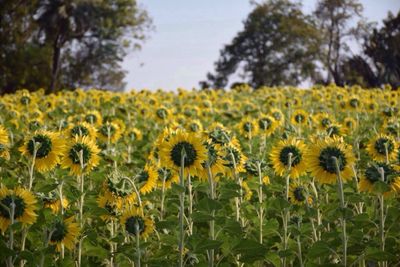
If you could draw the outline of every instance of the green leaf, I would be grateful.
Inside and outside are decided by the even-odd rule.
[[[389,185],[382,181],[376,181],[373,186],[373,191],[378,193],[382,194],[386,192],[390,191],[390,189],[391,189]]]
[[[237,245],[233,248],[233,252],[240,254],[240,261],[246,263],[251,263],[257,260],[263,259],[265,255],[266,251],[266,248],[261,244],[253,240],[247,239],[243,239],[239,241],[241,242]]]
[[[308,258],[313,259],[320,257],[324,257],[330,255],[331,253],[331,251],[329,247],[325,242],[321,241],[316,241],[308,251],[307,256]]]
[[[209,212],[211,213],[213,211],[218,210],[222,208],[222,206],[217,200],[213,200],[207,197],[200,200],[197,205],[198,210],[201,211]]]
[[[193,251],[196,253],[201,253],[207,251],[205,250],[209,250],[213,249],[215,250],[217,249],[221,246],[223,242],[222,241],[206,239],[204,239],[200,240],[195,244],[194,245]]]
[[[385,261],[394,260],[395,258],[396,257],[392,254],[386,251],[381,251],[380,249],[376,248],[368,248],[366,254],[366,259],[368,260],[381,261]]]
[[[214,218],[214,217],[207,213],[203,212],[195,212],[192,214],[192,218],[194,222],[207,222],[215,219]]]
[[[182,193],[185,192],[185,187],[182,187],[181,185],[173,183],[171,187],[171,191],[176,194]]]

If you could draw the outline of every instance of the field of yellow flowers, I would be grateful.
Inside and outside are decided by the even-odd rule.
[[[115,93],[98,90],[75,90],[46,95],[40,90],[33,93],[23,90],[0,98],[0,266],[285,266],[400,266],[400,111],[400,91],[380,90],[365,90],[359,87],[341,88],[331,85],[304,90],[293,88],[263,88],[252,90],[246,86],[230,91],[133,91],[129,93]]]

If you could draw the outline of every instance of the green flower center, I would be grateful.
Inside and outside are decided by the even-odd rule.
[[[82,143],[75,143],[71,148],[69,152],[69,157],[73,163],[74,164],[81,164],[80,159],[80,153],[82,153],[82,156],[83,164],[85,164],[90,160],[92,152],[91,151],[87,145]]]
[[[343,171],[346,165],[347,161],[345,155],[339,148],[335,147],[326,147],[320,152],[319,161],[319,165],[326,171],[330,173],[336,173],[336,164],[334,158],[335,156],[337,159],[340,172],[341,171]]]
[[[251,122],[245,122],[243,125],[243,130],[246,132],[251,132],[253,130],[253,126]]]
[[[52,148],[52,142],[50,138],[48,136],[40,134],[33,137],[32,139],[28,141],[27,148],[28,151],[33,157],[34,153],[35,143],[38,144],[38,149],[36,155],[37,158],[43,158],[47,156],[51,152]]]
[[[338,127],[336,126],[329,126],[326,130],[329,136],[338,136],[340,135],[340,131]]]
[[[289,156],[290,152],[292,154],[291,161],[291,166],[293,167],[297,165],[301,162],[302,158],[302,154],[299,148],[295,146],[291,145],[292,146],[287,146],[283,148],[282,149],[279,155],[279,159],[282,164],[288,167],[289,167]]]
[[[385,145],[387,146],[387,150],[389,154],[390,153],[394,150],[394,145],[392,141],[386,138],[380,138],[378,139],[377,139],[374,145],[374,147],[377,152],[382,155],[386,155],[386,152]]]
[[[189,167],[193,165],[197,158],[197,152],[192,144],[189,143],[185,141],[175,144],[170,153],[170,156],[173,162],[176,166],[181,166],[182,154],[183,149],[185,152],[184,163],[184,167]]]
[[[143,218],[142,218],[138,216],[132,216],[127,219],[125,223],[125,227],[129,234],[135,235],[143,233],[145,229],[145,224]]]
[[[10,218],[10,214],[8,210],[4,208],[9,207],[11,213],[11,204],[13,201],[15,205],[14,214],[14,220],[18,218],[23,215],[25,211],[26,205],[23,199],[17,196],[12,196],[8,195],[0,201],[2,205],[0,205],[0,216],[4,218]],[[5,207],[3,207],[4,204]]]
[[[51,236],[51,241],[54,242],[61,242],[67,234],[68,233],[66,225],[65,226],[64,222],[56,222],[54,226],[53,232]]]
[[[331,120],[328,118],[323,118],[321,121],[321,125],[324,127],[328,127],[331,123]]]
[[[239,163],[241,159],[241,155],[240,151],[233,147],[228,147],[227,149],[227,153],[224,159],[228,163],[224,165],[230,168],[234,168],[236,163],[236,165],[239,164]],[[234,158],[235,162],[233,160]],[[232,156],[233,154],[233,158]]]
[[[93,124],[97,122],[97,118],[96,116],[92,114],[89,114],[85,116],[85,121],[91,124]]]
[[[189,127],[192,132],[198,132],[200,128],[198,124],[196,123],[191,123]]]
[[[149,174],[148,171],[144,170],[139,174],[138,182],[139,180],[139,183],[147,182],[149,178]]]
[[[296,187],[293,192],[294,197],[297,201],[302,202],[305,200],[304,191],[305,190],[301,187]]]
[[[374,183],[381,180],[381,174],[379,170],[381,168],[383,168],[384,183],[385,182],[389,184],[390,184],[391,180],[390,182],[389,177],[396,173],[395,172],[393,168],[388,165],[384,163],[377,163],[368,167],[365,171],[365,175],[366,179],[372,183]]]
[[[359,106],[359,100],[354,98],[349,101],[351,107],[356,108]]]
[[[103,136],[108,137],[108,133],[109,134],[111,138],[115,133],[116,131],[115,127],[111,124],[107,125],[102,125],[99,130],[99,131]]]
[[[31,131],[33,131],[38,130],[41,126],[40,122],[36,120],[32,121],[30,121],[28,126]]]
[[[81,125],[76,125],[78,126],[74,126],[71,130],[71,135],[74,136],[87,136],[89,135],[89,131],[85,126]]]
[[[272,115],[277,121],[280,121],[282,116],[281,117],[281,113],[279,112],[273,112]]]
[[[269,129],[272,124],[272,121],[268,118],[260,118],[258,122],[260,129],[265,130]]]
[[[303,123],[305,120],[305,116],[302,114],[297,114],[296,116],[295,114],[295,119],[296,123]]]
[[[172,179],[173,175],[171,171],[172,170],[170,170],[166,168],[161,168],[157,170],[158,174],[158,177],[159,175],[161,182],[164,178],[166,182]]]
[[[229,142],[229,136],[227,132],[220,128],[217,128],[210,132],[209,136],[212,140],[214,143],[221,144],[225,144]]]
[[[156,113],[159,118],[164,119],[167,117],[168,113],[166,109],[162,108],[158,109],[157,109]]]
[[[27,96],[22,96],[20,99],[20,103],[26,105],[28,105],[31,101],[31,99]]]

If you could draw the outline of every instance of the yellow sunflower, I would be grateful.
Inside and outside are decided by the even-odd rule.
[[[191,132],[198,133],[203,131],[203,127],[202,123],[198,120],[192,120],[188,122],[186,127],[190,133]]]
[[[139,184],[139,190],[141,194],[146,194],[150,192],[156,187],[157,183],[158,173],[156,169],[154,167],[150,165],[146,165],[142,171],[138,174],[137,179],[137,180]]]
[[[225,166],[227,170],[231,170],[236,172],[237,173],[241,172],[245,172],[245,164],[247,160],[247,157],[242,153],[240,145],[236,138],[233,138],[229,143],[223,146],[222,145],[223,154],[223,158],[225,162],[224,166]]]
[[[47,208],[51,209],[52,213],[57,214],[58,214],[61,209],[61,200],[55,195],[53,196],[47,197],[43,199],[44,207]],[[64,197],[63,198],[62,203],[62,207],[64,210],[68,207],[69,203],[68,199]]]
[[[113,122],[107,122],[101,125],[98,132],[100,140],[101,140],[106,143],[110,142],[111,143],[116,143],[120,138],[122,134],[120,127],[115,123]]]
[[[137,128],[133,128],[128,132],[128,136],[131,142],[132,141],[138,141],[143,139],[142,132],[142,131]]]
[[[260,133],[268,137],[269,136],[274,133],[277,128],[279,125],[275,118],[269,115],[265,115],[263,114],[259,116],[257,120],[258,122],[258,127],[260,131]]]
[[[257,121],[249,117],[245,117],[239,122],[238,127],[237,125],[240,134],[244,137],[248,139],[250,139],[257,135],[258,131],[258,125]]]
[[[190,175],[194,176],[203,170],[202,164],[207,158],[207,151],[204,145],[203,138],[199,135],[192,133],[185,132],[181,130],[177,130],[175,133],[170,135],[167,141],[161,143],[159,149],[160,153],[161,165],[175,170],[179,170],[181,166],[182,156],[184,155],[183,163],[185,172]]]
[[[104,195],[100,195],[97,200],[98,207],[102,208],[106,210],[107,210],[108,214],[102,215],[99,217],[104,221],[110,221],[120,215],[121,209],[118,208],[116,203],[111,201],[110,198]]]
[[[143,212],[138,208],[132,206],[125,210],[120,219],[120,223],[124,226],[125,231],[129,233],[131,235],[135,236],[138,234],[143,238],[147,238],[154,230],[154,222],[150,219],[143,216]]]
[[[284,125],[285,119],[284,115],[281,110],[276,108],[272,108],[269,113],[275,120],[280,126]]]
[[[345,143],[342,138],[335,137],[331,138],[327,137],[321,140],[316,139],[307,151],[305,155],[305,162],[308,169],[315,178],[321,183],[334,184],[337,180],[337,169],[334,157],[337,159],[339,170],[341,177],[344,181],[351,179],[353,174],[352,167],[355,162],[355,158],[351,146]]]
[[[155,117],[158,122],[163,123],[169,120],[171,116],[171,111],[167,108],[165,106],[161,106],[157,108],[156,107],[155,113]]]
[[[61,163],[62,168],[69,168],[71,173],[71,174],[78,175],[89,172],[95,167],[99,164],[100,158],[98,154],[100,153],[100,149],[97,147],[96,143],[87,136],[77,137],[70,142],[69,142],[62,160]]]
[[[128,206],[132,205],[136,203],[136,194],[131,184],[123,178],[124,176],[120,173],[115,171],[109,174],[103,184],[104,196],[106,201],[111,205],[115,206],[117,210],[122,210],[124,206]]]
[[[77,136],[87,136],[91,139],[95,139],[97,136],[97,132],[95,127],[86,122],[81,122],[83,123],[79,123],[71,124],[66,131],[67,133],[67,138],[74,138]]]
[[[305,110],[299,109],[294,111],[291,117],[291,123],[294,125],[298,126],[302,125],[306,125],[308,123],[308,119],[309,115]]]
[[[161,189],[162,187],[163,181],[165,181],[165,189],[170,189],[173,183],[177,184],[178,182],[179,184],[179,177],[176,172],[164,167],[157,169],[158,175],[158,185]]]
[[[31,158],[35,158],[35,168],[40,172],[44,172],[48,171],[52,169],[59,163],[60,157],[64,150],[64,142],[60,139],[58,134],[51,132],[42,130],[35,133],[33,135],[26,139],[23,146],[19,148],[20,152],[25,156]]]
[[[273,165],[274,170],[277,175],[282,176],[286,173],[290,167],[290,174],[289,172],[291,178],[297,178],[306,172],[306,166],[304,156],[306,152],[306,146],[303,141],[293,138],[289,139],[280,141],[272,150],[270,154],[270,159]],[[291,159],[291,167],[289,164],[289,160],[290,152],[292,156]]]
[[[396,143],[393,137],[386,135],[380,134],[373,138],[372,138],[368,144],[366,149],[369,154],[375,161],[382,162],[395,160],[398,150]]]
[[[345,134],[345,130],[343,128],[340,124],[333,123],[327,127],[326,130],[325,130],[328,136],[331,137],[337,136],[338,137],[343,136]]]
[[[374,184],[378,181],[382,181],[389,185],[390,190],[384,193],[385,196],[395,193],[400,193],[400,174],[396,172],[394,166],[386,164],[387,163],[377,162],[378,163],[373,163],[368,166],[365,170],[359,182],[360,191],[365,192],[370,192],[370,193],[374,191]],[[381,175],[380,168],[382,168],[383,172]]]
[[[0,229],[3,234],[11,223],[12,202],[15,206],[14,211],[14,222],[20,222],[25,225],[32,224],[36,221],[37,215],[35,212],[36,206],[37,201],[34,195],[29,191],[20,187],[18,187],[13,190],[1,185],[0,188]]]
[[[85,122],[95,126],[101,126],[102,122],[102,117],[99,111],[95,110],[91,110],[93,111],[88,111],[84,116],[84,120]]]
[[[73,250],[75,246],[76,242],[78,236],[80,231],[78,223],[74,222],[74,218],[73,216],[63,220],[57,220],[53,225],[51,232],[50,240],[50,244],[55,245],[57,251],[61,251],[62,244],[67,250]]]
[[[307,194],[306,189],[303,184],[296,182],[295,182],[291,184],[289,188],[289,201],[294,204],[297,205],[303,205],[307,201],[308,204],[312,204],[313,201],[311,197],[309,195],[307,198]]]
[[[312,118],[314,122],[319,130],[326,130],[334,121],[330,115],[325,113],[321,113],[314,115]]]
[[[7,130],[1,125],[0,126],[0,158],[2,158],[6,160],[8,160],[10,159],[9,148],[9,139]]]
[[[203,171],[198,174],[199,179],[207,182],[208,178],[208,167],[210,168],[212,176],[215,180],[218,180],[219,175],[222,174],[226,173],[226,168],[224,164],[228,163],[223,159],[222,149],[220,145],[215,144],[211,142],[209,142],[205,144],[207,149],[207,159],[203,164]]]
[[[252,190],[251,190],[246,181],[243,181],[242,184],[242,188],[244,191],[244,199],[248,201],[250,200],[253,194]]]

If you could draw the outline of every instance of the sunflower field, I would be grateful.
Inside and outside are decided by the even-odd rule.
[[[293,88],[262,88],[255,90],[243,85],[235,90],[175,91],[132,91],[128,93],[115,93],[96,89],[68,91],[47,95],[41,90],[34,92],[23,90],[0,97],[0,266],[278,266],[400,266],[400,91],[382,90],[364,90],[358,86],[343,88],[332,85],[304,90]]]

